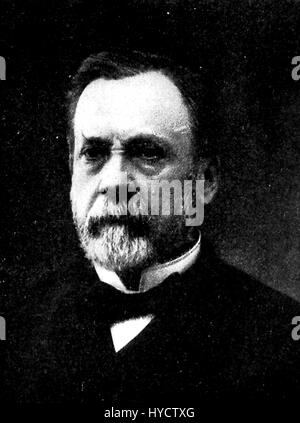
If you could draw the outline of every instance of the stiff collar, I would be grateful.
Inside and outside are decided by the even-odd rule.
[[[200,252],[201,236],[199,232],[199,238],[195,245],[185,253],[179,257],[166,263],[154,265],[147,268],[142,272],[141,276],[139,289],[137,291],[129,290],[125,287],[118,275],[113,271],[107,269],[95,263],[94,266],[100,280],[125,293],[131,294],[145,292],[158,285],[173,273],[183,273],[191,267],[196,261]]]

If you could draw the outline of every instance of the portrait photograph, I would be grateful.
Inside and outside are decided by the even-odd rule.
[[[1,358],[0,405],[54,405],[98,407],[98,421],[143,421],[168,418],[200,421],[203,408],[223,402],[230,404],[246,401],[278,404],[299,396],[300,382],[300,3],[295,0],[123,0],[65,0],[46,2],[34,0],[1,0],[0,70],[1,74],[1,167],[0,344]]]

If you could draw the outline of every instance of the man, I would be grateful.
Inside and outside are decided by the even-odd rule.
[[[198,225],[187,225],[187,209],[182,207],[182,213],[151,214],[144,206],[153,190],[153,183],[183,181],[203,181],[201,197],[205,205],[211,202],[218,188],[218,160],[216,156],[216,141],[208,137],[208,127],[211,123],[202,75],[159,57],[136,52],[131,54],[101,53],[85,60],[74,78],[69,97],[70,126],[69,143],[72,180],[71,199],[74,220],[82,247],[91,267],[75,266],[43,282],[47,287],[44,304],[38,304],[32,330],[34,340],[29,342],[22,361],[11,360],[22,368],[22,393],[18,395],[19,401],[60,402],[76,401],[109,404],[116,402],[152,404],[196,404],[202,400],[224,398],[287,397],[300,385],[297,345],[291,337],[291,320],[300,310],[298,304],[222,262],[202,237]],[[180,205],[198,196],[195,190],[184,194]],[[138,202],[129,203],[139,191]],[[169,200],[175,205],[175,192]],[[166,197],[158,196],[161,203]]]

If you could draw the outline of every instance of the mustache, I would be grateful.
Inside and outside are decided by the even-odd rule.
[[[130,215],[106,214],[101,216],[91,216],[88,220],[87,227],[87,231],[90,236],[94,238],[100,235],[101,231],[107,226],[113,227],[114,226],[124,226],[130,236],[139,237],[149,236],[149,223],[150,217],[139,214],[137,215]]]

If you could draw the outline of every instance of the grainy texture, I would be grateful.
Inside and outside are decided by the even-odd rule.
[[[300,300],[299,217],[300,190],[299,159],[299,94],[300,82],[293,81],[291,59],[300,53],[299,29],[300,25],[300,3],[295,1],[165,1],[100,1],[97,6],[85,0],[42,2],[36,1],[1,1],[1,53],[7,60],[7,82],[1,84],[1,149],[1,194],[7,197],[2,198],[1,217],[1,235],[4,254],[1,259],[2,278],[15,285],[15,294],[22,296],[22,284],[52,269],[56,269],[66,260],[79,253],[69,206],[69,177],[67,160],[66,123],[64,104],[68,81],[82,59],[91,53],[115,46],[131,47],[174,56],[183,61],[201,65],[208,72],[212,85],[212,98],[218,124],[214,129],[214,136],[220,147],[223,166],[220,194],[206,214],[204,231],[215,244],[224,258],[270,285]]]

